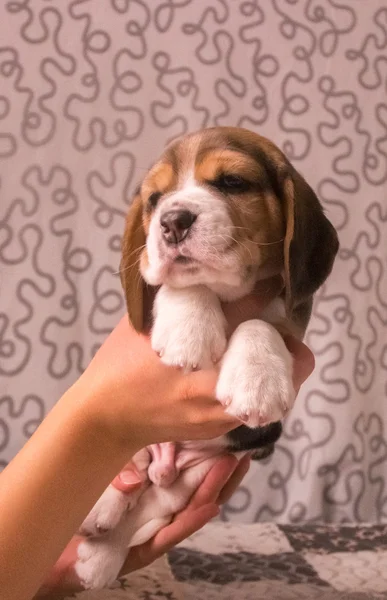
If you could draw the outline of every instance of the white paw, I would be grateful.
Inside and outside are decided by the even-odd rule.
[[[202,286],[183,289],[174,289],[163,286],[158,292],[155,302],[155,318],[151,336],[152,348],[159,354],[161,359],[165,364],[184,368],[190,370],[209,368],[223,356],[226,348],[226,321],[220,305],[220,301],[213,292]]]
[[[283,419],[294,403],[295,395],[292,378],[293,374],[293,359],[282,338],[274,327],[262,321],[255,320],[242,323],[234,333],[231,339],[226,353],[223,359],[215,396],[225,406],[228,413],[242,420],[248,426],[253,428]]]
[[[138,491],[134,492],[130,494],[121,492],[111,485],[109,485],[92,509],[80,527],[79,533],[85,536],[97,536],[102,535],[111,530],[117,527],[123,516],[135,505],[138,498]]]
[[[75,571],[85,589],[101,589],[114,583],[118,576],[126,557],[127,552],[127,548],[117,544],[113,540],[103,539],[91,539],[80,543],[78,550],[78,558],[75,564]]]

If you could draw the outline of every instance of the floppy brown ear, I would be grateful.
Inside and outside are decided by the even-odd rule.
[[[312,189],[301,176],[292,168],[290,173],[286,176],[284,186],[284,195],[286,227],[284,250],[284,267],[286,310],[288,315],[299,305],[309,299],[323,283],[330,273],[339,247],[338,237],[336,231],[325,215],[321,205]]]
[[[122,246],[122,256],[120,266],[120,276],[125,295],[129,318],[134,327],[138,331],[142,331],[144,327],[144,282],[140,272],[140,257],[146,241],[143,219],[142,201],[139,192],[134,197],[127,216]]]

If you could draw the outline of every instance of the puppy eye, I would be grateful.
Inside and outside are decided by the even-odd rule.
[[[241,176],[229,174],[224,174],[211,183],[221,191],[238,192],[246,191],[250,186],[249,182],[242,178]]]
[[[149,205],[153,208],[155,208],[158,202],[162,195],[160,192],[154,192],[149,196],[148,201]]]

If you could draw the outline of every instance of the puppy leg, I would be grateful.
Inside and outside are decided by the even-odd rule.
[[[74,567],[76,573],[82,585],[86,589],[101,589],[114,583],[117,578],[127,556],[128,548],[118,530],[113,530],[108,532],[105,536],[97,538],[91,538],[81,542],[78,548],[78,557]]]
[[[252,320],[243,323],[238,327],[231,338],[228,348],[223,358],[216,391],[216,395],[220,402],[225,406],[228,413],[244,421],[247,426],[252,427],[262,426],[283,419],[293,405],[295,398],[295,391],[293,385],[293,359],[278,331],[272,325],[260,320]]]
[[[133,510],[126,512],[117,529],[108,532],[105,536],[88,539],[81,543],[78,549],[78,558],[75,565],[75,570],[83,586],[87,589],[100,589],[113,583],[117,577],[127,556],[128,548],[144,543],[156,534],[161,528],[170,523],[174,515],[185,507],[217,458],[217,456],[203,460],[198,464],[182,472],[175,482],[167,488],[150,485],[142,495]]]
[[[154,304],[154,323],[151,336],[152,347],[158,353],[165,364],[177,366],[190,370],[210,367],[220,359],[226,349],[226,321],[218,297],[210,290],[204,286],[195,286],[183,289],[176,289],[163,285],[158,292]]]
[[[149,483],[147,471],[150,461],[150,454],[147,449],[143,449],[134,456],[132,461],[142,481],[142,485],[130,493],[118,490],[113,485],[109,485],[96,503],[83,522],[79,530],[80,534],[87,537],[103,535],[117,527],[126,512],[134,508]]]

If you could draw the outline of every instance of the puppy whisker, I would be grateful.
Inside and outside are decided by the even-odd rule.
[[[141,255],[135,262],[124,268],[112,273],[113,275],[117,275],[135,267],[141,260]]]
[[[271,242],[256,242],[252,241],[249,243],[251,243],[258,246],[269,246],[277,244],[284,242],[285,237],[284,239],[283,237],[282,239]]]
[[[234,238],[233,236],[225,234],[225,235],[218,234],[219,236],[220,237],[226,241],[226,237],[227,238],[236,243],[236,245],[245,248],[249,254],[251,259],[252,259],[252,254],[248,247],[242,242],[241,241]]]
[[[132,268],[141,261],[141,256],[133,263],[132,263],[126,267],[118,270],[115,272],[113,272],[113,275],[116,275],[126,271]],[[145,244],[141,246],[132,251],[129,255],[128,258],[129,259],[131,258],[133,254],[140,252],[146,247],[146,244]]]

